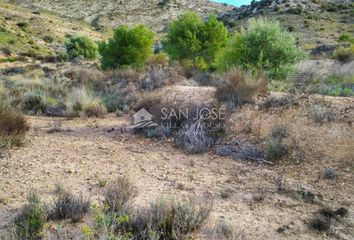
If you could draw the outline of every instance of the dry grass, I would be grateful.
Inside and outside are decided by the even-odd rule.
[[[107,188],[104,194],[104,204],[106,207],[108,211],[113,212],[120,213],[124,210],[128,208],[129,204],[134,197],[135,197],[137,193],[137,189],[127,177],[119,177],[116,181],[110,184]]]
[[[215,94],[217,99],[221,102],[227,102],[233,104],[234,106],[241,105],[247,103],[254,103],[256,100],[258,95],[266,92],[267,83],[261,74],[257,78],[253,78],[249,73],[239,69],[232,69],[221,78],[225,81],[219,85]]]
[[[18,146],[22,144],[25,134],[29,130],[29,126],[24,116],[5,104],[0,104],[0,147],[5,147]]]

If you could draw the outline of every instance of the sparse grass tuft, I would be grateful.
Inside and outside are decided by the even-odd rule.
[[[117,180],[110,184],[109,185],[106,190],[104,196],[104,204],[108,211],[111,212],[120,213],[126,209],[131,204],[131,200],[135,197],[137,193],[137,189],[127,177],[123,176],[124,177],[119,177]]]
[[[246,239],[243,233],[238,231],[236,231],[235,226],[234,226],[227,221],[223,219],[217,221],[212,229],[208,230],[206,234],[207,234],[205,239],[216,240],[242,240]]]
[[[268,193],[268,190],[264,187],[258,187],[256,192],[253,197],[253,200],[257,202],[261,202],[264,201]]]

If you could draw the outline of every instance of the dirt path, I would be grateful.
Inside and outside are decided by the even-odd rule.
[[[353,234],[354,219],[352,210],[348,218],[334,224],[331,236],[326,237],[309,229],[306,224],[313,214],[321,207],[317,204],[305,203],[303,200],[276,193],[273,179],[280,173],[284,175],[287,185],[294,190],[301,187],[323,196],[323,203],[332,207],[349,206],[353,201],[353,178],[352,169],[343,170],[342,177],[335,181],[319,179],[319,170],[315,163],[305,163],[305,166],[279,166],[273,167],[261,166],[219,157],[211,153],[203,155],[186,155],[181,151],[175,149],[171,143],[160,143],[116,131],[107,131],[113,128],[118,128],[127,123],[126,119],[120,118],[64,120],[61,128],[73,130],[50,134],[46,131],[51,128],[53,120],[49,118],[29,117],[30,123],[33,128],[28,136],[26,145],[20,149],[11,151],[8,157],[0,158],[0,238],[4,231],[4,225],[9,222],[15,212],[25,201],[26,195],[32,190],[36,190],[45,201],[50,201],[54,187],[59,183],[68,189],[89,194],[95,201],[99,201],[103,189],[98,186],[98,179],[114,180],[119,175],[127,175],[134,181],[139,190],[139,194],[137,204],[143,204],[147,201],[162,194],[176,194],[180,195],[195,194],[199,196],[206,195],[214,199],[212,219],[225,218],[232,223],[250,239],[350,239]],[[252,199],[259,186],[267,188],[269,192],[263,202],[257,203]],[[313,175],[295,174],[305,167],[307,173],[312,171]],[[289,226],[284,233],[278,233],[277,229],[284,225]],[[226,191],[231,195],[227,198],[222,198],[221,193]]]

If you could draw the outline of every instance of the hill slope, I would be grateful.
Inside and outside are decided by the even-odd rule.
[[[231,10],[231,7],[216,3],[210,2],[206,0],[195,0],[191,1],[187,0],[119,0],[112,1],[108,0],[99,0],[101,1],[91,0],[87,1],[83,0],[72,1],[52,0],[42,0],[38,1],[22,0],[9,1],[7,2],[15,3],[23,7],[34,9],[43,9],[51,11],[66,17],[84,20],[96,28],[107,27],[115,27],[122,24],[133,25],[139,23],[144,23],[158,32],[163,31],[170,20],[175,18],[180,14],[189,10],[194,11],[202,15],[207,15],[212,13],[217,14],[227,10]]]
[[[2,56],[1,52],[6,55],[16,54],[21,55],[38,57],[51,55],[60,53],[63,49],[63,43],[66,36],[80,34],[90,35],[90,37],[96,40],[102,39],[105,35],[104,33],[97,32],[88,24],[82,21],[64,19],[54,14],[43,11],[32,11],[10,4],[4,3],[0,3],[0,57]]]

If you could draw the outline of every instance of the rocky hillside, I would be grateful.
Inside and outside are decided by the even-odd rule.
[[[243,6],[239,8],[234,8],[221,14],[219,17],[230,29],[238,30],[249,18],[258,17],[265,17],[278,20],[282,23],[285,28],[294,33],[299,44],[306,49],[317,49],[315,48],[333,49],[338,43],[338,37],[344,33],[354,33],[353,22],[354,24],[353,5],[350,0],[260,0],[248,6]]]
[[[55,14],[44,11],[40,11],[30,10],[6,3],[0,3],[0,62],[4,57],[8,60],[7,56],[12,56],[17,55],[33,57],[45,57],[53,55],[57,55],[64,51],[63,44],[65,37],[72,35],[81,34],[88,35],[95,40],[99,40],[105,37],[104,33],[95,31],[90,25],[82,21],[65,19]]]
[[[143,23],[149,26],[158,32],[164,31],[165,27],[171,19],[175,19],[181,13],[189,10],[197,12],[202,15],[207,15],[212,13],[217,14],[233,8],[217,3],[210,2],[206,0],[195,0],[191,1],[187,0],[105,0],[81,0],[73,1],[51,0],[42,0],[38,1],[26,0],[5,0],[33,10],[47,10],[59,14],[64,17],[84,20],[100,30],[103,27],[115,27],[122,24],[132,25],[139,23]]]

